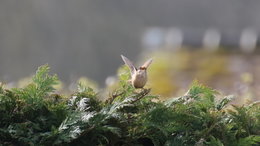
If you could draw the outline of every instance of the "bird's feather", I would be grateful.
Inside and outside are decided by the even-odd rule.
[[[153,59],[152,58],[148,60],[140,67],[148,68],[151,63],[152,63]]]
[[[126,57],[122,55],[121,54],[122,59],[124,62],[129,68],[131,72],[131,76],[132,75],[136,72],[136,68],[130,60]]]

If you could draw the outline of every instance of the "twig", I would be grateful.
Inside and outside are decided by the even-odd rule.
[[[133,100],[132,103],[134,103],[138,101],[144,97],[148,94],[149,94],[149,93],[151,90],[151,88],[147,89],[144,89],[143,91],[138,94],[137,94],[136,98],[137,96],[136,100]]]
[[[116,92],[112,93],[111,97],[106,100],[105,102],[111,104],[117,97],[122,95],[123,94],[125,93],[123,91],[118,93],[118,91],[114,91]]]

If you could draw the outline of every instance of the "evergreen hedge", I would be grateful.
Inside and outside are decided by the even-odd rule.
[[[187,146],[191,145],[202,146],[206,145],[215,146],[243,146],[260,145],[260,109],[259,102],[252,103],[247,105],[227,107],[233,97],[227,96],[220,99],[215,98],[218,92],[212,89],[195,82],[191,86],[189,90],[185,95],[175,98],[171,98],[165,101],[158,100],[158,96],[150,95],[150,89],[135,90],[132,86],[127,83],[128,74],[120,74],[120,86],[112,96],[105,101],[98,100],[97,96],[100,96],[89,87],[85,87],[79,84],[76,92],[69,97],[65,98],[55,93],[54,85],[59,81],[56,75],[49,75],[49,67],[46,65],[40,67],[32,79],[32,83],[23,88],[5,89],[2,85],[0,88],[0,145],[60,145],[64,146],[69,145],[87,145],[91,146],[102,145],[119,146],[144,145],[167,146]]]

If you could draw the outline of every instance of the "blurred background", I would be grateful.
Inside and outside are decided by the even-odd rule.
[[[153,88],[153,92],[167,97],[180,94],[187,89],[191,82],[195,79],[226,94],[238,94],[242,100],[255,100],[260,98],[260,66],[259,45],[260,39],[259,35],[260,23],[260,1],[254,0],[247,1],[241,0],[159,0],[113,0],[107,1],[75,0],[0,0],[0,81],[10,84],[17,84],[21,82],[27,77],[34,73],[38,66],[48,63],[53,73],[57,73],[65,87],[78,80],[91,80],[100,88],[112,85],[118,69],[123,63],[119,54],[123,54],[138,65],[150,57],[154,58],[154,62],[149,71],[149,86]]]

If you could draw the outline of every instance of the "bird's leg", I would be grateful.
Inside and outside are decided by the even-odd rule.
[[[142,87],[143,88],[135,88],[137,89],[133,92],[136,94],[140,94],[142,92],[148,90],[146,89]]]
[[[137,89],[132,92],[135,94],[139,94],[138,89]]]
[[[147,91],[148,89],[141,87],[143,88],[139,88],[143,91]]]

